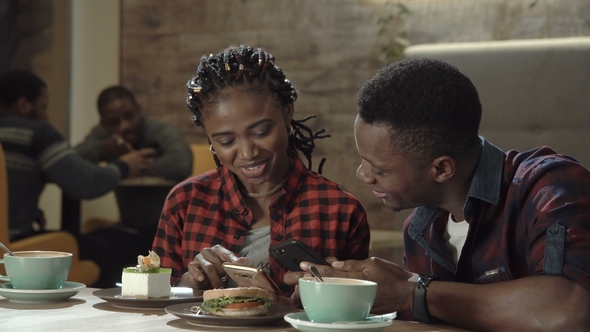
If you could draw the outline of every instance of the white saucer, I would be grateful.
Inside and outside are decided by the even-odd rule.
[[[86,287],[83,283],[73,282],[66,281],[61,289],[38,290],[16,289],[9,283],[0,284],[0,295],[8,299],[12,302],[19,303],[31,303],[29,304],[42,303],[55,302],[67,299],[77,294],[78,292]]]
[[[221,328],[232,328],[241,327],[247,329],[246,327],[269,325],[283,320],[286,313],[292,312],[297,309],[291,307],[276,305],[273,304],[266,315],[253,317],[223,317],[211,315],[207,311],[193,312],[192,307],[197,306],[201,306],[202,302],[195,302],[191,303],[188,303],[172,305],[165,308],[166,312],[176,316],[186,321],[187,323],[203,327],[215,327],[216,329]]]
[[[117,307],[127,309],[148,309],[161,310],[170,305],[190,302],[201,301],[203,300],[203,290],[184,287],[171,287],[170,298],[152,299],[145,299],[127,298],[121,297],[121,287],[116,288],[112,288],[96,290],[92,294],[108,302]]]
[[[290,313],[284,316],[284,319],[292,325],[296,329],[303,332],[319,332],[342,331],[352,331],[375,332],[381,331],[386,327],[392,324],[392,320],[383,322],[377,321],[368,321],[344,323],[323,323],[311,322],[306,315],[305,312],[298,312],[296,313]]]

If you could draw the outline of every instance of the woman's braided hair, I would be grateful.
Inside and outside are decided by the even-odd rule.
[[[211,103],[226,89],[237,86],[244,86],[254,91],[264,91],[265,84],[277,98],[282,105],[293,104],[298,97],[298,93],[291,83],[285,76],[281,68],[274,65],[275,57],[260,48],[255,50],[251,47],[242,45],[238,46],[231,46],[220,53],[202,56],[197,71],[197,75],[187,82],[187,104],[193,115],[193,121],[198,126],[202,126],[202,108],[204,104]],[[289,135],[289,152],[290,157],[295,157],[295,148],[304,154],[308,162],[308,170],[312,167],[311,155],[315,147],[314,139],[330,137],[322,129],[314,133],[311,129],[303,124],[307,120],[316,116],[312,115],[300,120],[291,120],[291,131]],[[325,158],[322,158],[317,172],[321,174]],[[219,159],[214,155],[215,162],[219,166],[221,165]]]

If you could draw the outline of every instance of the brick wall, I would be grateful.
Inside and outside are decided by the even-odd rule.
[[[180,0],[170,1],[148,0],[122,0],[121,82],[137,92],[139,101],[149,116],[180,125],[191,142],[204,142],[204,133],[192,124],[185,102],[184,84],[194,73],[202,55],[219,51],[231,44],[246,44],[256,47],[261,46],[276,56],[277,63],[301,93],[296,105],[296,117],[314,114],[319,117],[311,124],[314,129],[325,128],[332,138],[318,142],[314,160],[317,164],[322,157],[328,158],[323,175],[342,184],[360,198],[369,213],[369,220],[373,228],[400,229],[402,220],[384,207],[354,175],[359,162],[352,132],[356,93],[362,83],[388,62],[382,50],[394,36],[406,37],[412,44],[440,42],[544,38],[590,35],[590,3],[586,0],[419,0],[403,1],[411,11],[386,25],[378,24],[379,18],[398,13],[397,2],[344,0]],[[384,35],[377,34],[382,27],[387,31]]]

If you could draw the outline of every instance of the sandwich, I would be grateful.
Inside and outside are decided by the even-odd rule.
[[[217,289],[208,290],[203,293],[203,300],[202,307],[212,315],[227,317],[253,317],[266,315],[271,305],[271,292],[261,288],[255,287],[239,287],[235,288]]]

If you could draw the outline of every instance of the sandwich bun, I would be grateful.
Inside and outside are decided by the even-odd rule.
[[[268,307],[261,305],[256,306],[258,307],[239,309],[229,309],[223,308],[210,312],[211,315],[223,317],[250,317],[263,316],[268,313]]]
[[[216,289],[208,290],[203,293],[203,305],[210,314],[215,316],[230,317],[253,317],[267,315],[272,297],[271,292],[257,287],[235,287],[237,288]],[[252,301],[239,301],[227,304],[220,307],[215,307],[215,309],[208,307],[207,302],[213,302],[220,298],[252,298]]]
[[[211,300],[216,299],[223,296],[230,297],[254,297],[267,299],[271,299],[271,293],[267,290],[261,288],[255,287],[237,287],[233,288],[213,289],[204,291],[203,296],[203,300]]]

